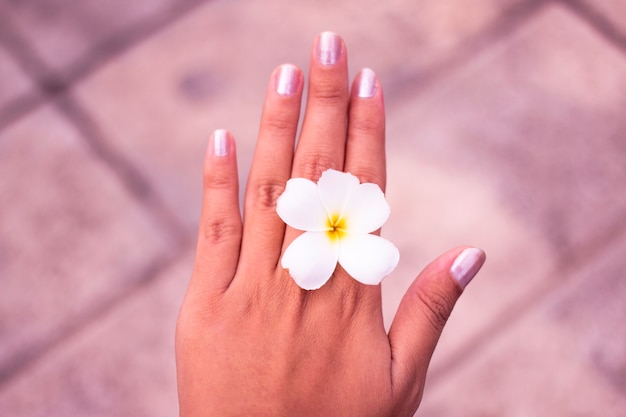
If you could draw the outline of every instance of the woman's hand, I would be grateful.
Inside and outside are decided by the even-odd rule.
[[[456,248],[434,261],[416,279],[404,297],[388,334],[384,331],[380,285],[368,286],[353,280],[339,265],[330,280],[317,291],[303,291],[280,265],[281,254],[300,232],[285,226],[276,213],[276,201],[290,177],[303,177],[316,181],[327,168],[353,173],[362,181],[385,186],[384,104],[381,84],[371,70],[360,71],[350,90],[348,82],[347,53],[343,40],[333,33],[323,33],[316,39],[311,58],[309,90],[301,136],[294,152],[304,81],[303,73],[292,65],[282,65],[272,74],[266,96],[257,145],[245,195],[244,218],[242,222],[238,205],[238,185],[234,139],[227,131],[216,131],[210,139],[205,164],[203,205],[194,270],[179,316],[176,337],[176,356],[181,416],[412,416],[419,404],[429,361],[444,325],[459,295],[484,262],[484,253],[476,248]]]

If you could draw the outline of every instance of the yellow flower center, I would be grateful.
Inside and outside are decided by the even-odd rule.
[[[331,240],[335,240],[341,238],[341,236],[347,232],[347,227],[345,218],[340,218],[338,214],[333,214],[328,218],[327,223],[327,234]]]

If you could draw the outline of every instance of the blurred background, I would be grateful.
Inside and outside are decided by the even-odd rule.
[[[319,1],[187,0],[0,0],[0,416],[171,416],[177,413],[173,344],[175,318],[191,270],[200,205],[202,160],[208,136],[216,128],[229,128],[237,138],[241,179],[248,173],[267,80],[274,67],[287,61],[307,69],[312,40],[318,32],[332,29],[347,40],[352,77],[363,66],[374,68],[384,84],[388,114],[388,194],[393,214],[382,233],[400,247],[400,267],[383,282],[385,323],[389,324],[405,289],[425,263],[451,247],[468,244],[485,248],[489,261],[459,301],[433,360],[419,416],[626,416],[626,3],[621,0]]]

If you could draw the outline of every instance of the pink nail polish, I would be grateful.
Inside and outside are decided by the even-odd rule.
[[[358,90],[358,97],[363,98],[370,98],[374,96],[376,92],[376,77],[375,72],[368,68],[364,68],[361,72],[359,81]]]
[[[461,288],[465,288],[481,268],[485,260],[485,254],[483,250],[476,248],[468,248],[461,252],[454,261],[450,269],[450,274],[457,282]]]
[[[213,137],[213,151],[214,155],[218,157],[222,157],[226,156],[229,152],[228,139],[228,135],[226,130],[222,129],[219,129],[214,132]]]
[[[284,65],[280,67],[276,89],[278,94],[286,96],[291,96],[295,93],[298,86],[299,79],[298,74],[298,70],[296,66],[290,65]]]
[[[330,32],[322,32],[319,38],[319,42],[317,48],[317,58],[319,62],[323,65],[334,65],[339,59],[341,52],[341,41],[338,35],[334,33]]]

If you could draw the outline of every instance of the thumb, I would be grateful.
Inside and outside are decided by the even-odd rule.
[[[463,289],[477,273],[485,261],[485,254],[481,249],[465,247],[452,250],[439,257],[425,268],[410,286],[402,300],[390,329],[389,336],[392,354],[392,375],[395,387],[406,389],[410,387],[419,390],[415,395],[421,395],[421,391],[430,359],[443,329],[453,308]]]

